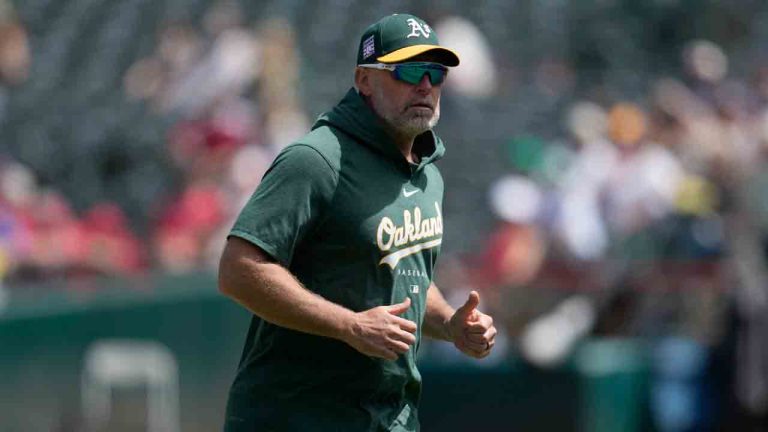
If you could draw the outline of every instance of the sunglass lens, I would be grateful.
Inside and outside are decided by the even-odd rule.
[[[443,83],[446,76],[447,70],[437,65],[412,65],[404,64],[397,66],[394,72],[395,74],[395,78],[410,84],[415,85],[419,83],[424,75],[424,74],[428,74],[432,85],[438,85]]]

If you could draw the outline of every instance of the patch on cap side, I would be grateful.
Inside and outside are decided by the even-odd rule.
[[[369,36],[363,43],[362,53],[363,59],[367,59],[375,53],[375,44],[374,35]]]

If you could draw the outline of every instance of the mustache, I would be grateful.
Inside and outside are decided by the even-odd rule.
[[[415,107],[427,107],[433,110],[435,109],[436,105],[435,103],[427,99],[423,100],[421,100],[413,101],[408,104],[405,109],[407,110],[408,108]]]

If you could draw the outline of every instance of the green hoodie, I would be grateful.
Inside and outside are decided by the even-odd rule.
[[[395,361],[367,357],[341,341],[293,331],[253,316],[236,378],[232,386],[227,412],[226,431],[415,431],[419,428],[416,410],[422,382],[415,363],[425,310],[426,296],[442,241],[443,224],[442,217],[443,180],[434,162],[444,154],[444,145],[431,130],[417,137],[414,148],[421,158],[418,165],[409,163],[386,133],[381,121],[352,88],[337,106],[319,118],[310,133],[287,147],[279,154],[239,216],[230,234],[254,243],[291,271],[304,286],[328,300],[355,311],[397,303],[410,296],[413,304],[402,317],[418,323],[414,347]]]

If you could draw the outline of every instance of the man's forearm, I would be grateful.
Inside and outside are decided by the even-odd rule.
[[[343,339],[353,322],[354,312],[327,300],[303,287],[287,269],[276,263],[264,260],[262,255],[254,251],[253,246],[240,239],[233,238],[228,241],[221,262],[219,272],[219,287],[222,292],[232,298],[258,316],[271,323],[297,331],[339,339]]]
[[[429,288],[427,293],[426,310],[422,331],[424,335],[436,339],[448,341],[452,341],[449,322],[455,312],[454,308],[449,305],[436,285],[432,283]]]

